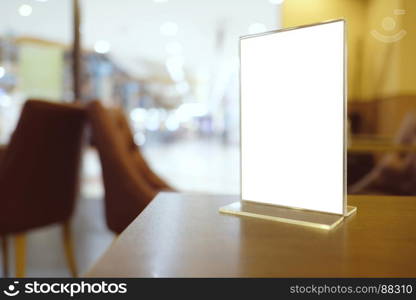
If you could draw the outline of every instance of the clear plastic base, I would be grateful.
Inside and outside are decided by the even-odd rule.
[[[335,228],[344,218],[349,216],[356,212],[357,208],[352,206],[347,206],[347,215],[345,216],[333,214],[297,209],[258,203],[247,201],[239,201],[220,208],[219,211],[222,213],[247,216],[252,217],[276,221],[294,224],[312,227],[328,230]]]

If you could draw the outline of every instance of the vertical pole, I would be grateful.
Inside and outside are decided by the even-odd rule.
[[[80,9],[79,0],[73,0],[73,46],[72,55],[73,87],[74,102],[81,101],[82,97],[81,92],[81,76],[82,72],[81,67],[81,41],[80,32],[81,16]]]
[[[27,246],[26,233],[18,233],[20,234],[15,234],[14,238],[15,254],[15,277],[18,278],[24,278],[26,273],[26,248]]]
[[[70,273],[73,278],[77,278],[77,267],[76,263],[75,254],[74,243],[71,230],[71,226],[70,221],[65,221],[62,225],[62,239],[64,247],[65,256],[66,256],[67,263]]]

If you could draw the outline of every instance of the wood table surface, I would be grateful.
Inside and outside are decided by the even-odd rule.
[[[416,145],[412,144],[400,144],[393,141],[393,139],[369,138],[371,137],[362,138],[354,137],[348,140],[348,146],[347,148],[348,152],[362,153],[385,152],[393,152],[416,153]]]
[[[375,144],[365,143],[355,143],[347,146],[349,147],[347,148],[348,152],[368,153],[368,152],[372,153],[373,152],[396,152],[415,153],[416,151],[416,146],[412,145],[389,144],[381,144],[373,143]]]
[[[160,193],[149,205],[117,239],[87,274],[86,277],[416,277],[416,197],[376,196],[348,196],[348,204],[359,207],[357,213],[350,217],[331,231],[247,217],[227,215],[218,212],[219,207],[238,200],[238,196],[223,196],[169,193]]]

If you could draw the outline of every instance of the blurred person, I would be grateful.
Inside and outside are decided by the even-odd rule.
[[[384,156],[369,173],[356,183],[350,186],[348,189],[349,194],[377,194],[416,195],[416,151],[398,151]],[[406,114],[394,142],[395,145],[412,146],[416,146],[416,110]]]

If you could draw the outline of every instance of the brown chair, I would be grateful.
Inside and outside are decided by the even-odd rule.
[[[135,146],[131,137],[131,133],[127,134],[127,130],[120,117],[119,112],[112,111],[105,108],[96,100],[88,105],[88,114],[92,129],[92,136],[94,144],[98,150],[101,162],[105,193],[106,221],[109,229],[116,233],[121,233],[150,202],[160,190],[164,189],[166,185],[158,186],[159,183],[151,183],[148,177],[149,173],[143,172],[145,167],[137,147]]]
[[[139,148],[135,142],[129,123],[123,111],[117,107],[113,109],[109,110],[112,116],[115,121],[118,128],[119,132],[122,136],[123,140],[130,151],[130,155],[134,161],[134,165],[139,173],[140,172],[148,183],[150,185],[157,190],[174,191],[175,189],[168,184],[153,171],[144,158]]]
[[[16,277],[25,277],[25,231],[56,223],[61,223],[63,227],[63,239],[67,261],[72,275],[76,277],[76,270],[69,224],[78,190],[79,169],[82,138],[83,129],[86,117],[85,109],[75,105],[61,104],[35,100],[29,100],[25,104],[16,128],[7,147],[4,151],[0,164],[0,235],[2,239],[4,268],[7,275],[7,236],[12,234],[15,238],[16,264]]]

